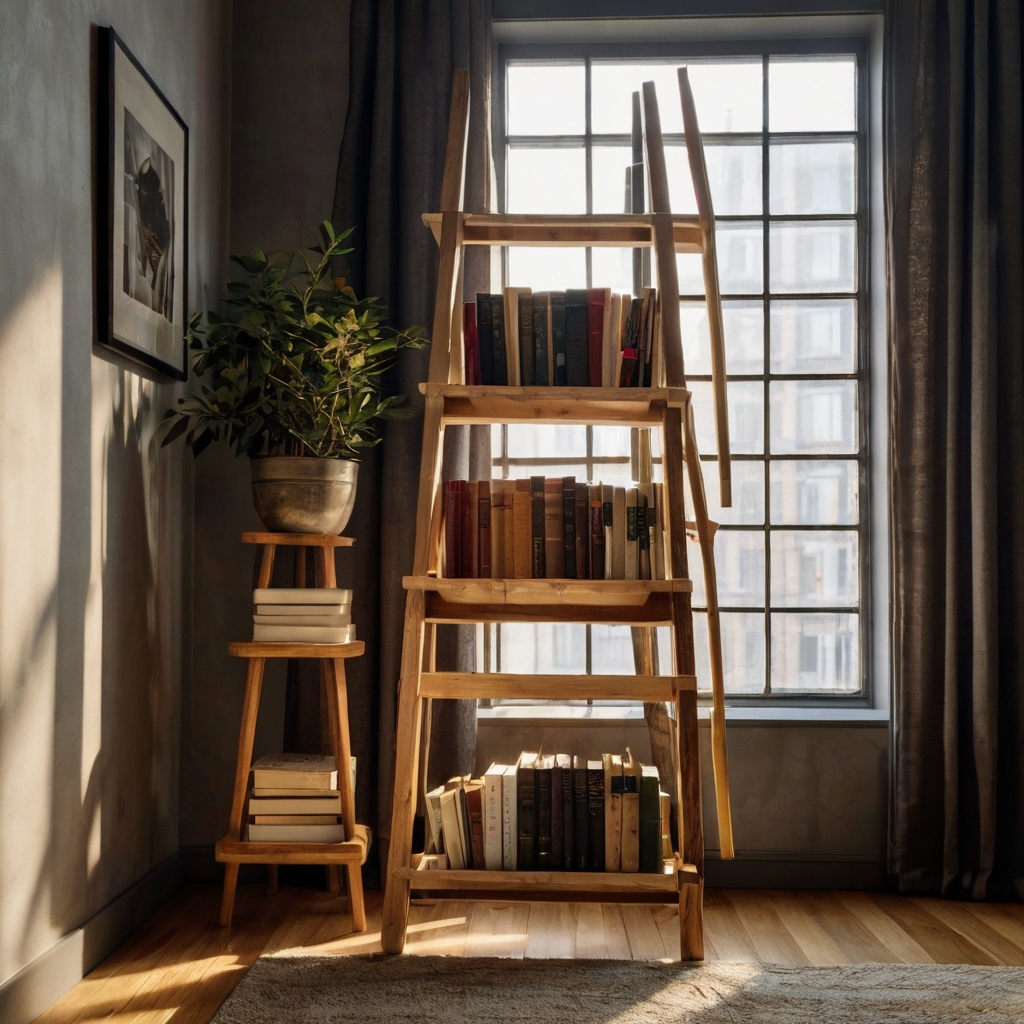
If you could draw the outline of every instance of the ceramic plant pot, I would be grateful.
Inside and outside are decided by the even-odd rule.
[[[257,512],[267,531],[331,535],[339,535],[347,524],[353,509],[356,492],[358,463],[345,459],[283,456],[250,459],[253,500]]]

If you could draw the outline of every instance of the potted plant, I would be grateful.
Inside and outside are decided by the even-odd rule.
[[[410,416],[402,395],[383,394],[381,377],[393,364],[400,347],[423,345],[419,327],[399,332],[384,326],[385,309],[373,299],[359,299],[343,279],[330,276],[333,259],[352,250],[343,246],[352,229],[337,235],[329,221],[321,226],[322,244],[310,248],[315,264],[304,252],[230,257],[244,272],[244,279],[229,282],[225,318],[212,311],[191,317],[186,335],[196,375],[202,379],[200,393],[183,399],[165,414],[165,446],[183,435],[196,457],[214,441],[228,440],[237,454],[250,456],[254,506],[269,531],[338,534],[344,529],[354,505],[359,452],[379,443],[378,421]]]

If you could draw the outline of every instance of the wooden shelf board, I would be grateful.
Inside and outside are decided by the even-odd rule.
[[[686,865],[677,873],[667,863],[665,873],[575,872],[454,870],[423,870],[412,867],[399,869],[396,873],[398,877],[408,879],[413,890],[484,890],[490,892],[513,892],[525,895],[536,893],[564,892],[567,899],[571,899],[574,891],[618,893],[636,893],[649,892],[676,893],[680,884],[695,884],[700,880],[694,865]]]
[[[460,699],[485,698],[498,699],[567,700],[631,700],[655,702],[674,701],[679,690],[696,690],[696,676],[592,675],[517,675],[490,673],[433,672],[420,674],[420,697]]]
[[[364,653],[365,645],[363,641],[355,641],[337,644],[319,643],[291,642],[286,641],[278,642],[235,641],[228,644],[228,651],[231,656],[243,658],[263,658],[346,659],[360,656]]]
[[[574,246],[582,244],[592,247],[649,247],[654,245],[653,217],[649,214],[576,215],[477,214],[462,214],[462,243],[466,245]],[[700,218],[695,215],[673,215],[673,234],[676,252],[704,253],[704,234]],[[437,213],[423,214],[423,222],[431,229],[436,241],[440,242],[442,215]]]
[[[217,861],[229,863],[294,864],[365,863],[369,846],[368,829],[362,825],[357,825],[354,839],[339,843],[263,842],[240,841],[227,836],[216,842],[215,855]]]
[[[598,606],[616,605],[624,608],[644,605],[653,593],[689,593],[693,582],[687,579],[669,580],[593,580],[553,579],[452,579],[430,576],[407,576],[402,578],[405,589],[437,592],[451,604],[540,606],[575,605]]]
[[[243,543],[259,545],[272,544],[280,546],[339,547],[348,547],[354,545],[355,539],[350,537],[330,535],[264,532],[243,532],[241,538]]]
[[[568,603],[557,604],[501,605],[473,604],[462,602],[448,602],[441,593],[427,592],[425,617],[428,622],[441,623],[514,622],[547,622],[592,623],[638,626],[666,626],[672,624],[671,597],[670,593],[652,592],[643,605],[592,605]]]

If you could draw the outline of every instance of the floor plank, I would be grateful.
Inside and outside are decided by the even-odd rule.
[[[935,909],[940,900],[918,902],[911,898],[883,893],[872,893],[868,896],[880,909],[894,920],[924,948],[936,963],[962,963],[986,965],[995,965],[997,961],[965,936],[947,926],[927,908]]]
[[[922,946],[872,900],[870,894],[859,892],[834,892],[838,902],[856,918],[877,942],[881,943],[890,953],[894,962],[913,963],[934,963],[935,961],[926,949]]]
[[[757,951],[759,960],[775,963],[793,965],[807,965],[811,963],[779,917],[767,894],[754,890],[728,890],[725,895],[733,905]]]
[[[849,959],[824,927],[819,915],[808,912],[809,908],[801,902],[799,897],[791,892],[779,891],[770,893],[769,901],[782,923],[809,963],[818,966],[830,966],[850,963]]]

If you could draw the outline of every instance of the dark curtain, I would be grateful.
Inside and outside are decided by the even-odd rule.
[[[891,401],[890,426],[894,672],[889,866],[904,887],[978,898],[1024,895],[1024,416],[1024,256],[1022,252],[1022,46],[1020,0],[892,0],[888,16],[886,114]]]
[[[338,168],[333,221],[338,228],[354,226],[353,246],[342,272],[358,293],[377,296],[387,305],[392,325],[431,327],[438,263],[437,245],[420,217],[439,206],[453,69],[467,66],[471,73],[471,116],[465,209],[484,212],[490,208],[492,181],[489,138],[490,0],[351,0],[349,105]],[[429,349],[403,351],[390,386],[409,397],[413,418],[386,424],[382,443],[362,461],[356,510],[348,530],[358,541],[342,558],[340,586],[354,585],[354,618],[367,655],[348,662],[352,743],[358,760],[357,815],[375,829],[378,865],[386,864],[393,787],[396,711],[405,601],[401,578],[411,571],[416,526],[415,513],[420,466],[423,400],[417,386],[427,378]],[[434,701],[432,775],[439,778],[474,770],[476,731],[476,702]],[[444,465],[448,476],[490,475],[489,430],[458,428],[447,431]],[[473,627],[438,628],[438,668],[472,671],[475,655]],[[466,291],[489,290],[488,263],[476,260],[467,266]]]

